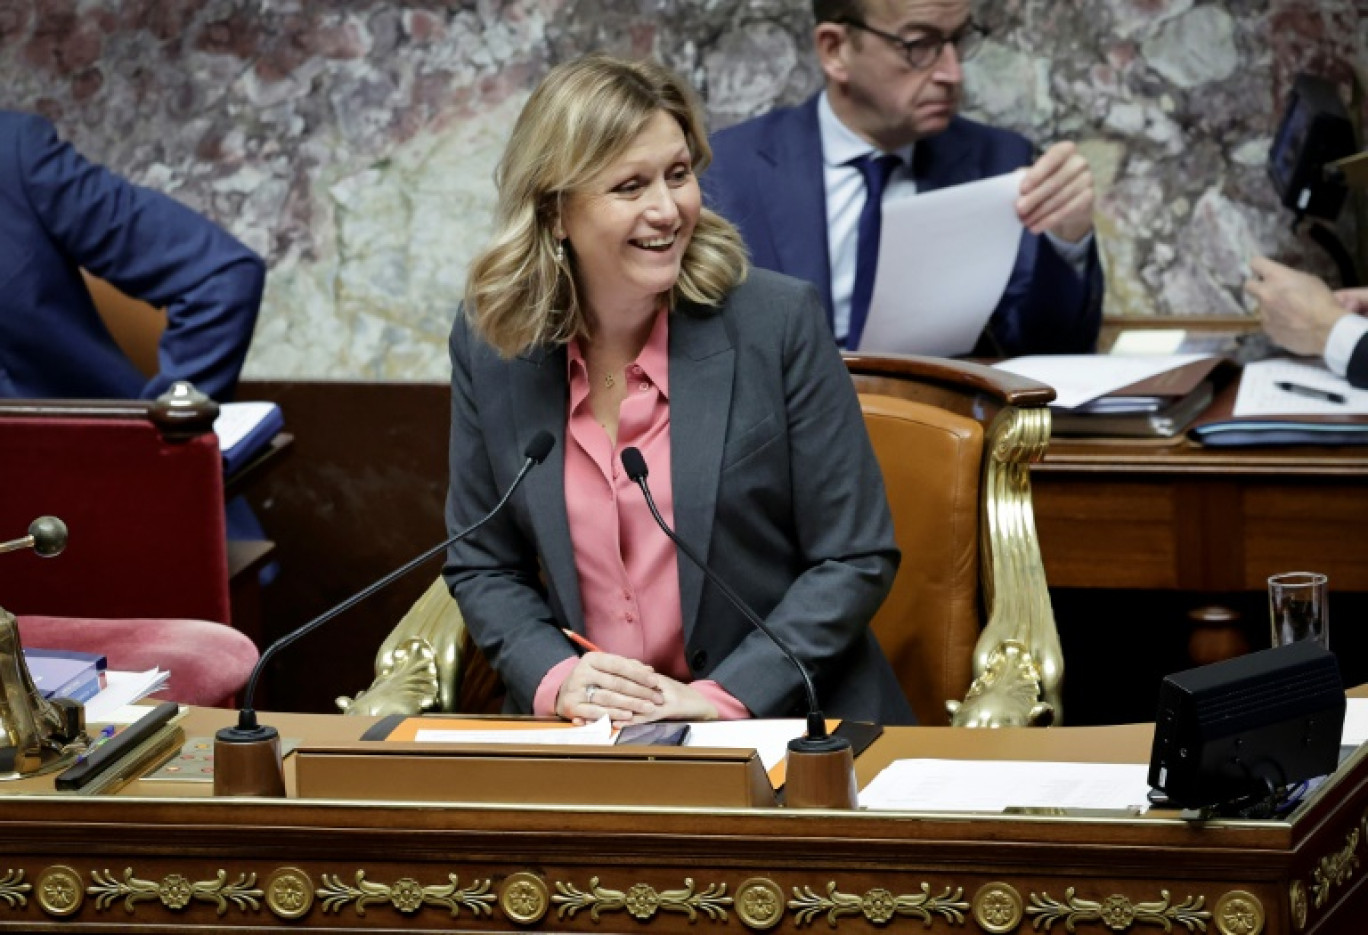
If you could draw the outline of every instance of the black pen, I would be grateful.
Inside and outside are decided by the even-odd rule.
[[[1338,404],[1344,404],[1348,401],[1345,396],[1335,392],[1285,381],[1277,381],[1274,385],[1279,389],[1292,394]]]

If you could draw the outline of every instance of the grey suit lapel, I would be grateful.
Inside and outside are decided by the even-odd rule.
[[[512,408],[517,448],[516,456],[519,466],[523,461],[522,453],[535,435],[542,430],[550,432],[556,443],[546,461],[531,472],[523,484],[529,515],[543,559],[543,570],[563,604],[562,609],[571,628],[583,632],[582,605],[568,524],[563,482],[568,398],[565,348],[535,348],[520,356],[510,367]]]
[[[705,314],[687,306],[672,317],[669,335],[669,367],[671,422],[671,466],[675,527],[679,537],[707,561],[734,378],[735,352],[720,313]],[[696,623],[704,575],[682,556],[678,561],[684,639],[686,645]]]

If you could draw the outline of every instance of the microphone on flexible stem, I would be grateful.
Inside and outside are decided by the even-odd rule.
[[[654,520],[682,554],[686,556],[747,620],[773,643],[798,672],[804,685],[808,707],[806,736],[789,741],[785,787],[785,803],[792,807],[837,808],[855,808],[856,790],[851,746],[848,739],[828,734],[811,675],[796,656],[728,584],[723,580],[668,526],[659,512],[647,484],[648,469],[644,458],[636,447],[627,447],[622,451],[621,462],[629,478],[639,486]]]
[[[554,446],[554,439],[549,432],[541,431],[535,435],[524,450],[525,462],[501,498],[485,516],[304,625],[275,641],[260,656],[247,683],[237,725],[216,731],[214,751],[214,795],[284,796],[285,791],[278,730],[267,725],[260,725],[252,703],[257,683],[267,661],[277,653],[408,573],[451,545],[455,544],[484,525],[501,511],[532,468],[543,462]]]

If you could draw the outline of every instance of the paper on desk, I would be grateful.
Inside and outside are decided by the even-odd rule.
[[[892,762],[859,794],[861,808],[930,811],[1000,812],[1008,807],[1097,809],[1110,809],[1139,814],[1148,808],[1148,766],[1144,764],[1111,764],[1054,762],[911,759]]]
[[[994,365],[998,368],[1045,383],[1056,389],[1056,400],[1051,405],[1064,408],[1074,408],[1116,390],[1209,357],[1203,354],[1143,355],[1132,356],[1079,354],[1075,355],[1038,355],[1013,358]]]
[[[1020,245],[1022,226],[1015,209],[1023,172],[1017,172],[891,201],[883,205],[878,270],[859,350],[886,353],[910,353],[949,356],[970,353],[1000,300],[1011,273]]]
[[[120,709],[160,690],[169,678],[171,673],[157,668],[141,672],[133,672],[110,670],[106,671],[106,686],[85,704],[85,721],[96,723],[116,723],[114,713]]]
[[[729,721],[690,722],[690,734],[685,746],[756,750],[767,773],[785,761],[788,741],[804,735],[806,725],[803,719],[746,719]]]
[[[1271,359],[1247,364],[1243,368],[1237,396],[1232,413],[1234,417],[1253,417],[1294,415],[1349,416],[1368,415],[1368,391],[1352,388],[1347,380],[1334,374],[1321,364],[1279,359]],[[1288,382],[1339,394],[1345,398],[1345,404],[1305,397],[1277,388],[1276,382]]]
[[[1368,741],[1368,699],[1348,698],[1341,744],[1348,746],[1357,746]]]
[[[415,735],[415,741],[472,744],[538,744],[561,745],[606,745],[612,743],[613,731],[609,717],[605,716],[596,721],[579,726],[554,726],[541,729],[486,730],[474,729],[419,729]]]
[[[1175,354],[1179,351],[1188,335],[1185,329],[1128,329],[1120,332],[1113,343],[1110,353],[1117,355]]]

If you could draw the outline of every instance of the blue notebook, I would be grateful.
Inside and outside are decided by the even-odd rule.
[[[220,448],[223,458],[225,475],[231,475],[267,448],[271,441],[284,427],[283,415],[278,405],[271,402],[241,402],[221,404],[219,417],[214,421],[214,431],[218,435]]]
[[[98,654],[71,650],[26,649],[23,654],[36,687],[45,699],[61,697],[84,702],[94,697],[104,685],[104,673],[107,667],[106,657]]]

